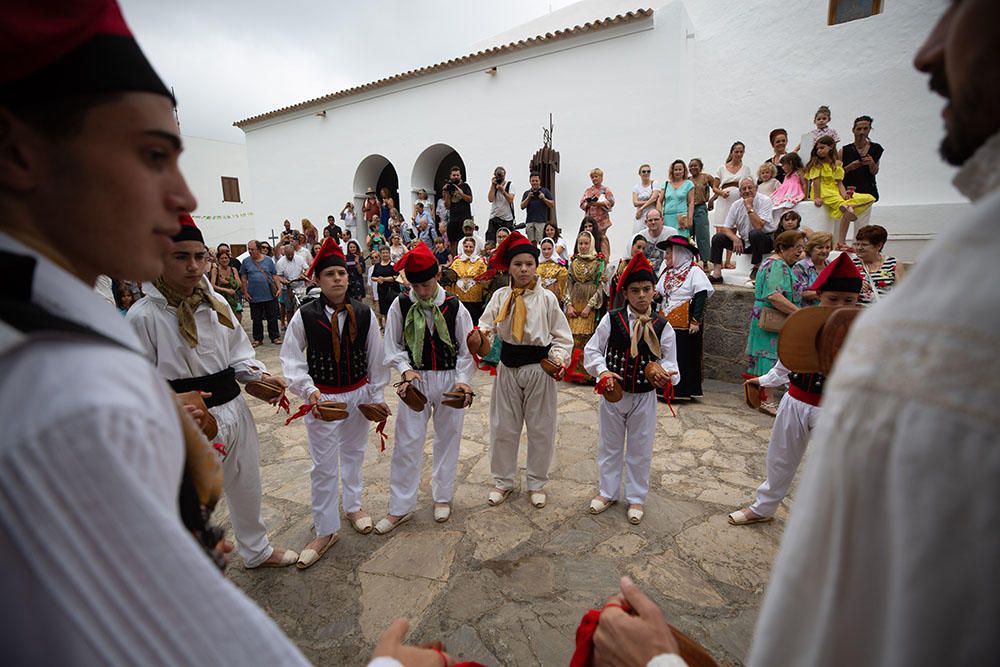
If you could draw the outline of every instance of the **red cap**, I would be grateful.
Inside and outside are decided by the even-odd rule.
[[[174,242],[191,241],[196,241],[204,243],[204,238],[202,233],[195,223],[191,215],[187,212],[179,214],[179,221],[181,225],[180,231],[175,236],[171,237]]]
[[[655,284],[656,280],[656,276],[651,264],[643,252],[637,252],[632,257],[618,281],[618,290],[624,290],[631,282],[642,281],[648,281]]]
[[[532,255],[537,260],[539,256],[539,250],[524,235],[517,231],[512,231],[495,250],[491,259],[491,267],[498,271],[507,271],[514,256],[524,253]]]
[[[63,99],[75,95],[144,91],[172,97],[145,57],[132,35],[115,0],[35,0],[31,2],[7,2],[0,17],[0,102],[14,104],[27,100],[34,102]]]
[[[323,242],[319,252],[314,259],[306,273],[307,277],[317,276],[326,268],[333,266],[340,266],[346,269],[347,265],[346,258],[339,244],[331,237],[326,237]]]
[[[417,246],[404,254],[393,266],[394,270],[398,272],[405,271],[408,282],[412,284],[426,282],[437,275],[439,268],[438,260],[424,243],[420,242]]]
[[[862,284],[862,277],[856,266],[847,253],[842,252],[831,262],[826,266],[809,289],[816,291],[834,291],[860,293]]]

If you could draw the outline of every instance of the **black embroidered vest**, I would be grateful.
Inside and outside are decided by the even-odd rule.
[[[433,335],[425,335],[421,364],[417,365],[414,361],[412,352],[407,346],[407,351],[411,365],[416,370],[452,370],[456,368],[458,344],[456,337],[456,324],[460,300],[452,295],[446,295],[445,299],[440,308],[442,314],[445,320],[453,347],[450,348],[442,342],[436,329]],[[413,302],[406,294],[402,294],[397,298],[399,305],[402,321],[404,325],[409,309],[413,306]]]
[[[644,371],[647,364],[651,361],[658,361],[659,357],[650,351],[644,340],[640,340],[637,347],[639,357],[632,357],[630,353],[631,333],[629,325],[627,305],[621,308],[612,310],[608,314],[611,326],[611,331],[605,354],[607,369],[623,377],[623,390],[632,393],[644,393],[656,389],[646,379]],[[667,323],[666,319],[654,312],[652,325],[658,339],[661,335]]]
[[[340,336],[341,351],[339,364],[335,359],[333,352],[331,323],[325,312],[326,299],[321,297],[304,305],[300,310],[307,341],[306,356],[310,376],[315,384],[337,387],[349,387],[362,381],[367,376],[367,339],[371,318],[371,312],[368,306],[356,300],[350,299],[356,317],[358,332],[356,341],[351,342],[346,320]],[[334,322],[340,319],[335,317]]]
[[[791,372],[789,375],[789,384],[807,393],[812,394],[822,395],[825,379],[825,375],[817,373],[805,373]]]

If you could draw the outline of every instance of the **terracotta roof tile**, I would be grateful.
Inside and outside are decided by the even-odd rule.
[[[240,128],[262,121],[298,111],[319,104],[341,99],[393,84],[491,57],[589,32],[648,18],[653,15],[653,8],[641,9],[551,32],[483,50],[428,66],[422,67],[346,89],[237,121],[233,125]]]

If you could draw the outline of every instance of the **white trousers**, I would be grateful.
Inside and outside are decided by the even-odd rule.
[[[312,463],[310,473],[312,488],[312,506],[315,532],[317,536],[326,536],[338,532],[340,528],[340,513],[338,507],[341,482],[343,486],[343,511],[347,514],[361,509],[363,486],[362,471],[369,430],[372,425],[356,407],[370,401],[370,387],[365,385],[350,392],[337,394],[322,394],[320,399],[346,403],[349,416],[344,420],[329,422],[313,417],[311,413],[304,417]]]
[[[389,514],[400,516],[415,510],[428,423],[433,414],[434,430],[432,469],[432,494],[434,502],[450,503],[453,496],[465,410],[452,408],[441,404],[444,392],[453,390],[456,379],[456,371],[418,371],[422,380],[415,385],[429,398],[424,411],[414,412],[400,400],[397,405],[394,440],[390,471],[390,487]]]
[[[517,458],[522,425],[527,427],[527,487],[529,491],[541,490],[547,480],[553,455],[557,414],[557,389],[555,380],[546,374],[537,363],[510,369],[501,362],[497,369],[490,409],[491,447],[491,470],[497,488],[510,489],[514,487],[517,476]]]
[[[787,494],[797,469],[806,449],[810,435],[820,415],[820,408],[801,401],[786,393],[781,400],[775,419],[766,456],[766,469],[767,479],[758,487],[756,500],[749,509],[760,516],[769,517],[774,515],[778,506]]]
[[[229,453],[223,462],[224,489],[230,511],[230,518],[239,554],[249,568],[257,566],[271,556],[272,551],[261,516],[261,486],[259,464],[260,446],[254,419],[243,397],[239,396],[233,400],[209,410],[218,423],[219,432],[215,440],[223,444]]]
[[[657,400],[655,391],[640,393],[624,392],[621,400],[615,404],[603,399],[599,399],[599,440],[597,454],[600,495],[615,500],[620,499],[623,465],[625,472],[625,496],[629,504],[644,504],[648,492],[650,471],[657,416]]]

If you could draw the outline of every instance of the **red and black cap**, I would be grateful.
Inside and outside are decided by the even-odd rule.
[[[318,276],[323,270],[332,266],[339,266],[345,269],[347,268],[346,258],[339,244],[331,237],[326,237],[320,249],[309,268],[306,274],[307,277]]]
[[[393,266],[394,270],[398,272],[405,271],[408,282],[412,284],[423,283],[437,276],[440,267],[437,259],[425,244],[421,242],[414,248],[403,255]]]
[[[12,105],[53,101],[77,96],[129,92],[150,92],[174,99],[169,90],[155,72],[132,35],[115,0],[34,0],[30,2],[6,2],[0,15],[0,104]]]
[[[537,262],[540,252],[524,235],[517,231],[512,231],[495,250],[491,259],[491,266],[498,271],[508,271],[510,264],[515,256],[519,254],[529,254],[533,256]]]
[[[834,291],[856,293],[860,293],[862,285],[862,276],[848,254],[842,252],[831,262],[826,266],[809,289],[819,292],[826,291]]]
[[[647,281],[655,284],[656,278],[653,268],[643,252],[634,254],[619,279],[619,289],[623,290],[627,288],[630,283],[640,281]]]
[[[191,241],[197,241],[204,244],[204,238],[202,232],[196,225],[191,215],[187,213],[182,213],[179,217],[179,221],[181,225],[180,231],[175,235],[171,237],[174,242]]]

